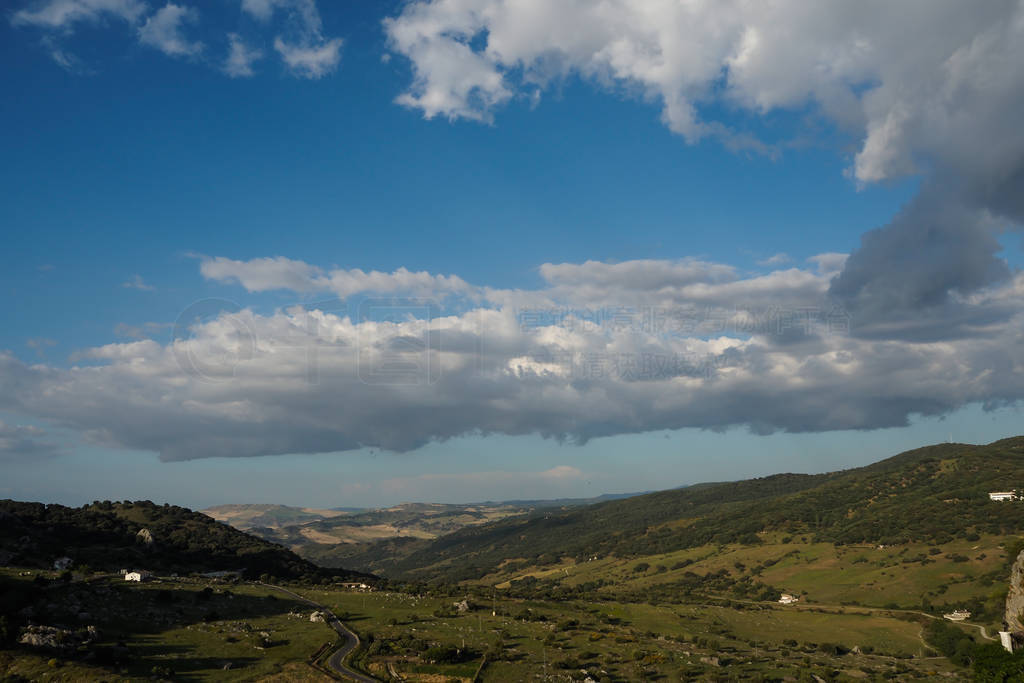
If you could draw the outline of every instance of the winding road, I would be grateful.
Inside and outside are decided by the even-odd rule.
[[[325,606],[315,602],[284,587],[260,582],[255,582],[259,585],[282,592],[326,614],[326,623],[342,637],[343,643],[327,660],[328,667],[342,677],[361,683],[379,683],[378,679],[376,679],[351,669],[344,663],[345,658],[358,647],[360,643],[358,636],[339,620],[332,610]]]

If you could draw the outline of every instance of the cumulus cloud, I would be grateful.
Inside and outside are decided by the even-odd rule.
[[[998,223],[987,210],[969,207],[944,193],[927,188],[887,225],[863,235],[860,247],[850,255],[842,271],[831,281],[830,294],[862,317],[861,334],[912,338],[925,335],[933,338],[958,334],[963,325],[984,326],[1016,313],[1014,308],[977,307],[967,303],[963,297],[1009,280],[1012,271],[999,253],[1003,249],[996,238]]]
[[[251,292],[257,292],[281,289],[303,292],[318,289],[323,278],[323,271],[318,267],[299,261],[283,257],[259,258],[246,261],[241,261],[222,257],[202,258],[199,271],[207,279],[225,282],[237,282]]]
[[[224,72],[233,78],[243,78],[252,77],[255,73],[252,65],[263,57],[261,49],[249,47],[241,36],[236,33],[228,33],[229,53],[222,67]]]
[[[203,44],[198,41],[190,41],[184,36],[183,29],[185,24],[198,22],[198,11],[190,7],[186,7],[172,3],[168,3],[147,19],[138,32],[140,43],[156,48],[170,56],[181,57],[197,56],[203,49]]]
[[[845,316],[829,297],[829,281],[843,260],[831,253],[811,260],[816,267],[745,276],[724,265],[697,261],[547,264],[540,269],[548,284],[535,292],[470,291],[462,303],[446,313],[440,304],[424,314],[351,316],[299,306],[264,314],[240,308],[186,321],[166,344],[146,338],[83,350],[70,368],[25,364],[9,354],[0,355],[0,409],[45,420],[80,432],[97,444],[158,452],[164,460],[341,451],[373,446],[403,452],[431,442],[469,434],[536,434],[576,442],[609,435],[689,427],[721,429],[739,426],[758,432],[880,428],[905,424],[914,415],[939,415],[972,402],[1014,402],[1024,397],[1024,306],[1024,274],[986,286],[958,299],[961,309],[986,325],[963,324],[955,333],[898,340],[857,333],[858,319]],[[332,287],[335,271],[279,257],[248,262],[210,259],[199,264],[261,292],[270,287]],[[418,287],[438,283],[440,296],[449,296],[451,279],[396,270],[373,287]],[[544,302],[538,309],[513,303],[516,299]]]
[[[501,107],[517,97],[535,99],[555,82],[576,76],[610,92],[630,94],[659,104],[664,124],[691,144],[711,137],[731,148],[770,151],[786,145],[786,140],[754,140],[751,130],[732,129],[715,114],[738,110],[756,117],[776,111],[814,115],[857,146],[848,173],[859,186],[915,174],[925,175],[924,192],[886,226],[866,234],[832,287],[831,295],[863,321],[862,332],[880,338],[936,334],[943,317],[955,326],[991,324],[962,309],[955,299],[1006,281],[1012,274],[999,257],[998,232],[1024,225],[1024,128],[1019,123],[1024,87],[1024,1],[1006,0],[967,5],[956,0],[904,3],[873,0],[846,5],[785,0],[781,2],[639,3],[622,0],[539,3],[528,0],[417,0],[383,23],[393,51],[411,62],[413,80],[396,101],[432,116],[490,121]],[[796,288],[803,277],[794,271],[786,276]]]
[[[959,132],[979,126],[979,118],[996,125],[986,135],[1021,137],[1008,105],[1019,104],[1020,70],[1006,67],[1020,61],[1022,17],[1021,3],[1005,0],[971,8],[953,0],[905,4],[871,1],[845,7],[794,0],[767,4],[734,0],[711,3],[637,3],[628,1],[539,3],[523,0],[422,0],[405,5],[399,15],[384,22],[393,51],[408,57],[414,69],[414,82],[399,101],[431,115],[483,119],[515,95],[545,88],[552,80],[578,75],[606,88],[622,88],[660,102],[665,124],[692,143],[706,136],[729,137],[721,122],[702,118],[700,107],[720,97],[756,113],[811,105],[842,127],[865,137],[854,164],[855,177],[870,182],[914,171],[918,163],[938,153],[963,165],[979,154]]]
[[[37,427],[29,425],[10,425],[0,419],[0,462],[46,458],[54,457],[61,454],[61,449],[54,443],[44,440],[45,431]]]
[[[285,18],[285,30],[274,39],[274,47],[292,74],[298,77],[310,79],[319,79],[335,71],[340,61],[341,48],[344,42],[341,38],[326,38],[323,33],[322,20],[314,0],[242,0],[242,10],[259,21],[266,23],[276,14],[283,14]]]

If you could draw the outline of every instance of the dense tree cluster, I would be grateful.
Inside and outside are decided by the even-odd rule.
[[[151,571],[183,573],[226,570],[242,572],[248,578],[264,575],[278,578],[317,581],[350,576],[349,572],[321,568],[299,557],[287,549],[242,532],[200,513],[172,505],[158,505],[149,501],[121,502],[102,501],[76,508],[52,504],[31,503],[3,500],[0,504],[0,544],[9,555],[5,562],[15,566],[50,568],[57,557],[69,556],[75,567],[106,571],[140,567]]]

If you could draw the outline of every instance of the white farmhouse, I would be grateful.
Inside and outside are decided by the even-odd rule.
[[[799,597],[789,594],[782,593],[778,601],[781,604],[793,604],[799,601]]]
[[[124,577],[126,581],[139,582],[144,581],[150,577],[150,573],[145,571],[140,570],[136,570],[125,573]]]
[[[963,621],[971,617],[971,612],[964,610],[956,610],[951,613],[943,614],[944,618],[951,621]]]
[[[1008,492],[991,492],[988,494],[991,501],[1010,501],[1015,500],[1017,496],[1015,491]]]

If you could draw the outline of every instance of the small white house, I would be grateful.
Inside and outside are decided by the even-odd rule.
[[[782,593],[778,601],[781,604],[793,604],[799,601],[799,597],[789,594]]]
[[[125,581],[140,582],[144,581],[150,577],[150,573],[145,571],[137,570],[128,572],[124,575]]]
[[[971,616],[971,612],[964,610],[956,610],[951,613],[943,614],[944,618],[951,621],[963,621],[967,619]]]
[[[991,492],[988,494],[991,501],[1011,501],[1017,499],[1016,492],[1011,491],[1009,492]]]
[[[54,570],[61,571],[68,569],[72,566],[73,560],[69,557],[64,556],[59,558],[54,561],[53,566]]]

